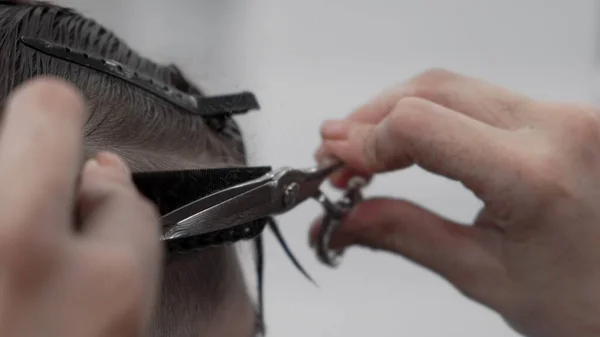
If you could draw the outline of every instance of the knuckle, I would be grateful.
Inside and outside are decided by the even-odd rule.
[[[598,112],[595,108],[591,108],[579,106],[566,110],[566,115],[564,119],[564,127],[570,138],[579,144],[584,145],[591,142],[600,143],[600,116]]]
[[[427,127],[427,120],[431,107],[431,103],[423,99],[414,97],[407,97],[398,101],[389,116],[387,123],[390,130],[396,136],[402,136],[408,133],[416,133],[425,132],[424,128]]]
[[[553,202],[570,194],[569,191],[569,179],[565,165],[565,159],[555,150],[549,150],[547,151],[539,151],[532,160],[532,158],[522,161],[522,171],[523,179],[534,193],[532,195],[540,206],[544,206],[549,202]]]
[[[387,152],[387,147],[390,142],[380,133],[375,132],[371,132],[367,138],[366,137],[365,145],[363,148],[363,155],[365,159],[367,166],[369,170],[374,171],[382,170],[386,169],[388,165]]]
[[[415,84],[429,84],[444,83],[448,81],[452,81],[456,79],[458,75],[452,72],[442,68],[432,68],[425,71],[413,78],[411,82]]]
[[[431,109],[431,103],[423,99],[414,97],[407,97],[399,100],[395,105],[392,111],[386,118],[383,123],[370,133],[366,139],[366,143],[363,154],[371,170],[384,170],[402,167],[408,163],[408,153],[410,150],[412,140],[427,131],[428,125],[427,126],[428,115],[427,111]]]
[[[421,98],[436,100],[444,100],[446,95],[449,95],[447,88],[449,88],[449,84],[455,83],[460,76],[445,69],[437,68],[426,70],[426,71],[409,80],[405,87],[408,96],[423,97]]]

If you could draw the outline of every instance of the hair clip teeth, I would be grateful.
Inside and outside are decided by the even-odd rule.
[[[116,61],[72,49],[67,46],[57,44],[41,39],[29,37],[21,37],[20,41],[28,47],[48,55],[70,62],[96,70],[123,80],[167,101],[181,109],[193,114],[208,118],[227,116],[234,114],[245,113],[251,110],[259,109],[259,105],[254,95],[250,92],[244,92],[224,95],[204,97],[196,94],[190,94],[180,91],[175,87],[136,71]]]

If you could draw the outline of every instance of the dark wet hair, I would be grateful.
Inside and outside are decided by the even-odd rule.
[[[163,168],[170,162],[153,155],[152,152],[163,152],[167,157],[171,152],[189,158],[196,162],[207,156],[216,157],[221,164],[232,164],[244,161],[242,154],[224,138],[209,129],[202,118],[182,111],[168,102],[114,77],[63,60],[39,53],[18,42],[21,36],[36,37],[115,61],[185,92],[202,94],[200,90],[186,79],[176,66],[158,64],[140,55],[105,27],[73,10],[41,2],[36,2],[16,5],[5,2],[0,8],[0,69],[3,79],[0,83],[0,99],[4,99],[19,84],[38,75],[53,75],[68,80],[77,86],[87,98],[90,115],[85,129],[88,148],[113,148],[118,152],[145,152],[143,158],[129,158],[133,167],[141,166],[146,170],[154,168]]]

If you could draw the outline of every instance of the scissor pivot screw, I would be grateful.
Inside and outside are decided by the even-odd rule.
[[[294,205],[296,202],[298,194],[300,189],[300,185],[298,183],[294,182],[286,186],[284,194],[284,205],[287,206]]]

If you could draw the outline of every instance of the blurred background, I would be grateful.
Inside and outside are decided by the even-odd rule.
[[[318,131],[323,120],[345,116],[355,107],[387,87],[432,67],[440,67],[482,78],[541,99],[594,102],[600,97],[597,62],[600,55],[597,1],[525,0],[484,1],[470,0],[439,1],[397,0],[305,0],[301,1],[269,0],[63,0],[55,2],[75,7],[113,29],[134,47],[158,61],[176,63],[191,78],[210,93],[250,90],[257,94],[263,109],[238,118],[244,128],[252,164],[261,165],[306,167],[313,164],[312,154],[319,142]],[[266,233],[266,316],[269,336],[410,336],[517,337],[496,314],[465,298],[439,277],[401,258],[359,249],[348,251],[342,264],[336,271],[318,264],[307,244],[308,224],[321,212],[317,203],[309,203],[278,219],[292,249],[320,286],[316,288],[295,270],[271,235]],[[452,219],[464,222],[471,221],[481,204],[458,184],[427,174],[416,167],[380,177],[367,190],[368,196],[383,195],[409,199]],[[249,248],[242,251],[252,285],[254,278]]]

